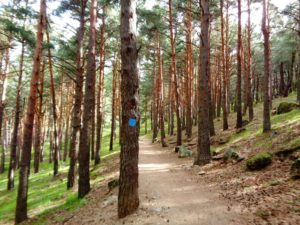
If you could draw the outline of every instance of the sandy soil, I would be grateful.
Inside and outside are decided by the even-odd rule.
[[[152,145],[148,139],[141,139],[140,144],[140,186],[139,190],[140,196],[140,208],[133,215],[121,220],[117,220],[117,189],[109,194],[105,195],[105,186],[99,187],[90,194],[90,201],[86,206],[79,210],[73,215],[61,223],[70,225],[85,224],[117,225],[122,224],[151,225],[168,224],[177,225],[198,225],[239,224],[237,225],[247,224],[247,216],[242,214],[238,207],[233,207],[219,197],[218,192],[215,188],[203,183],[199,179],[199,175],[194,174],[185,169],[188,165],[185,164],[186,160],[180,159],[169,149],[162,149],[159,144]]]

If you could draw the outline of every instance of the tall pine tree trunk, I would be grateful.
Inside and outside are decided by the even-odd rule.
[[[167,147],[167,144],[165,139],[166,137],[165,133],[164,116],[164,92],[163,73],[164,75],[163,68],[163,64],[161,54],[161,49],[159,35],[158,36],[158,44],[157,53],[158,59],[157,57],[158,67],[157,81],[158,87],[158,108],[160,119],[161,140],[162,147]]]
[[[171,46],[172,58],[172,72],[174,80],[173,79],[174,83],[175,103],[176,120],[177,126],[177,146],[183,145],[182,144],[182,135],[181,116],[181,109],[179,97],[179,91],[177,75],[176,60],[175,44],[175,40],[173,32],[173,24],[172,5],[172,0],[169,0],[169,17],[170,37]]]
[[[222,102],[223,120],[223,130],[227,130],[228,129],[227,102],[227,81],[226,66],[225,53],[224,30],[224,16],[223,12],[224,6],[224,1],[222,0],[220,0],[221,18],[221,51],[222,67],[221,72],[222,70],[223,87],[222,92]]]
[[[263,9],[262,26],[262,30],[264,38],[264,91],[264,100],[263,121],[263,132],[267,132],[271,130],[270,111],[270,101],[271,101],[269,92],[270,74],[271,73],[270,68],[270,42],[269,37],[270,33],[268,19],[268,15],[267,11],[268,7],[268,0],[263,0]]]
[[[138,123],[140,122],[139,105],[139,80],[137,63],[138,59],[136,28],[137,19],[136,12],[136,0],[121,0],[121,24],[120,28],[121,40],[121,53],[122,65],[121,69],[122,81],[121,87],[122,97],[122,110],[121,143],[120,168],[120,183],[118,201],[118,215],[120,219],[132,213],[139,207],[138,184],[138,164],[139,144],[138,140],[139,134]]]
[[[105,7],[103,7],[102,22],[100,34],[100,64],[99,81],[98,86],[97,107],[97,113],[96,136],[96,140],[95,161],[95,165],[99,164],[101,160],[100,153],[101,149],[101,145],[103,125],[104,109],[103,111],[104,91],[104,76],[105,56]]]
[[[50,78],[50,86],[51,92],[52,106],[53,126],[54,130],[53,131],[53,163],[54,161],[53,168],[53,174],[54,176],[58,175],[59,160],[58,143],[57,123],[57,119],[56,102],[55,88],[54,79],[52,59],[51,50],[49,46],[48,51],[48,59]],[[48,27],[46,32],[47,42],[50,47],[50,41]]]
[[[30,169],[31,152],[32,144],[32,139],[34,119],[36,106],[38,85],[39,78],[40,66],[42,54],[42,47],[44,30],[46,25],[46,0],[40,0],[40,13],[38,21],[38,29],[37,34],[36,47],[34,56],[33,61],[33,67],[31,80],[30,87],[30,91],[28,99],[26,116],[23,136],[23,140],[22,153],[20,167],[19,184],[17,198],[15,220],[17,224],[22,222],[27,219],[27,207],[28,185],[28,181]]]
[[[116,91],[117,91],[118,72],[118,57],[117,57],[114,64],[113,65],[113,71],[112,76],[113,74],[112,83],[113,81],[112,94],[112,109],[111,126],[110,141],[110,145],[109,150],[112,151],[113,149],[113,144],[116,134],[116,113],[117,95]]]
[[[298,63],[297,80],[297,103],[300,104],[300,32],[298,32]],[[298,5],[299,3],[298,8],[298,30],[300,30],[300,0],[298,0]]]
[[[4,112],[7,103],[6,100],[7,84],[8,86],[7,79],[7,75],[9,74],[10,54],[10,48],[7,48],[5,52],[5,63],[4,70],[0,77],[1,81],[0,82],[0,140],[2,140],[2,132],[3,118],[5,113]],[[1,152],[0,170],[0,174],[5,172],[5,147],[3,146],[2,145]],[[10,47],[12,40],[12,34],[10,33],[8,37],[8,44]]]
[[[23,63],[24,64],[25,43],[25,40],[23,39],[22,38],[21,57],[20,55],[19,72],[17,88],[16,99],[15,109],[14,126],[12,136],[11,146],[10,153],[10,159],[8,175],[8,182],[7,189],[10,190],[14,188],[14,175],[15,171],[17,168],[17,153],[18,137],[21,113],[21,97],[22,81],[24,69]],[[26,24],[26,19],[25,17],[23,24],[23,28],[25,28]],[[26,9],[28,4],[28,0],[24,3],[26,3]]]
[[[226,81],[227,91],[227,111],[228,115],[230,113],[231,95],[231,66],[230,59],[229,40],[229,4],[228,0],[226,0],[226,21],[225,28],[226,26],[225,39],[225,49],[226,71],[226,75],[227,83]]]
[[[187,85],[187,98],[186,123],[186,134],[188,139],[192,138],[193,117],[193,110],[192,112],[193,106],[193,98],[192,100],[193,92],[193,59],[192,38],[192,2],[193,1],[189,0],[187,1],[186,24],[186,28],[187,32],[186,37],[187,42],[186,46],[187,60],[186,68],[187,66],[187,81],[186,79]]]
[[[83,64],[83,42],[85,30],[85,11],[87,3],[87,0],[80,0],[80,5],[81,3],[79,15],[80,19],[80,26],[77,33],[77,41],[76,64],[77,62],[76,69],[76,81],[75,86],[74,105],[72,119],[72,130],[70,146],[70,165],[68,173],[68,177],[67,188],[69,189],[74,186],[75,178],[75,173],[77,157],[78,138],[81,127],[81,109],[83,94],[83,75],[84,71]]]
[[[45,63],[43,63],[42,68],[40,79],[39,99],[39,102],[36,114],[35,125],[35,130],[34,149],[34,172],[37,173],[39,172],[40,159],[41,149],[42,136],[43,114],[43,102],[44,82],[44,77],[45,67]]]
[[[237,55],[237,74],[236,93],[236,106],[237,116],[236,127],[237,129],[242,127],[243,126],[242,119],[242,95],[241,91],[242,79],[242,61],[241,56],[242,46],[242,42],[241,23],[241,0],[238,0],[238,41],[237,46],[238,44]]]
[[[152,106],[153,124],[152,141],[153,144],[157,139],[158,133],[158,106],[157,101],[158,97],[157,86],[157,78],[158,74],[156,71],[156,53],[154,52],[153,70],[153,89],[156,91],[153,91],[152,98]]]
[[[248,90],[248,97],[249,121],[252,121],[254,116],[253,106],[252,83],[253,77],[252,62],[252,58],[251,33],[251,4],[250,0],[247,0],[248,14],[248,25],[247,29],[248,37],[248,46],[247,44],[248,50]]]
[[[210,19],[209,4],[209,0],[201,0],[200,5],[202,11],[201,24],[201,36],[200,57],[200,61],[201,65],[200,67],[201,71],[199,75],[199,86],[198,84],[199,92],[198,131],[197,155],[194,162],[195,165],[204,165],[210,162],[211,158],[210,147],[210,121],[206,118],[209,118],[210,114],[210,91],[209,87],[210,71],[210,46],[209,35]]]
[[[84,104],[82,122],[82,128],[80,134],[80,138],[79,153],[78,157],[79,161],[79,173],[78,196],[79,198],[83,198],[90,190],[90,178],[89,174],[90,158],[90,143],[91,129],[93,113],[95,98],[95,92],[96,70],[96,59],[95,61],[96,53],[96,34],[97,12],[97,0],[92,0],[90,8],[90,22],[89,39],[87,68],[85,88]]]

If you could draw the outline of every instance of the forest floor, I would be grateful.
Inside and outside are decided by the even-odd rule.
[[[216,188],[209,185],[198,179],[198,175],[186,170],[188,160],[180,159],[173,152],[171,149],[162,149],[159,144],[153,144],[145,137],[140,140],[140,158],[139,169],[140,171],[139,184],[140,206],[136,213],[121,220],[117,220],[117,188],[109,193],[106,185],[101,185],[93,190],[89,195],[89,203],[75,213],[67,215],[63,212],[52,217],[48,224],[64,224],[68,225],[83,224],[119,225],[123,224],[144,225],[174,224],[183,225],[210,224],[215,225],[220,224],[247,224],[248,219],[246,213],[241,213],[241,208],[230,206],[224,198],[220,197]],[[111,177],[114,177],[116,170],[111,170]],[[63,217],[63,221],[56,220]]]
[[[92,189],[83,204],[71,210],[60,208],[52,210],[41,216],[37,214],[24,224],[66,224],[70,225],[89,224],[114,225],[128,224],[139,225],[178,224],[182,225],[203,224],[234,224],[238,225],[249,224],[257,225],[264,224],[292,224],[299,224],[300,218],[300,181],[291,179],[290,168],[294,158],[299,157],[300,141],[300,109],[296,109],[288,113],[272,116],[272,131],[266,134],[262,134],[262,104],[256,104],[255,109],[255,118],[238,133],[234,127],[235,121],[235,114],[230,114],[229,118],[230,130],[223,132],[221,119],[215,119],[216,136],[211,139],[211,150],[213,154],[221,154],[228,149],[233,149],[245,159],[239,162],[225,162],[221,160],[215,161],[204,167],[193,166],[193,157],[180,159],[174,151],[176,135],[168,137],[169,148],[162,148],[159,142],[152,145],[149,138],[145,136],[140,138],[140,184],[139,188],[140,198],[140,206],[136,213],[121,220],[117,220],[117,197],[118,189],[108,190],[108,182],[118,177],[119,163],[119,154],[112,155],[104,160],[100,168],[91,171],[94,178],[102,178],[92,184]],[[246,170],[246,160],[250,157],[262,151],[267,151],[273,154],[272,164],[263,170],[252,172]],[[195,154],[197,138],[197,128],[194,127],[193,137],[189,140],[184,137],[184,145],[188,146]],[[275,109],[281,102],[294,102],[296,96],[292,95],[288,98],[278,98],[272,103]],[[285,151],[291,149],[298,149],[282,157],[276,156],[279,151]]]
[[[193,158],[180,159],[174,152],[176,136],[168,137],[169,148],[161,148],[159,143],[152,144],[147,137],[141,137],[140,148],[140,196],[141,204],[139,210],[131,216],[121,220],[117,220],[117,188],[108,193],[107,182],[118,177],[118,157],[114,156],[113,163],[110,158],[109,166],[114,165],[113,169],[108,169],[107,174],[104,174],[105,180],[95,186],[89,195],[87,204],[74,212],[62,212],[54,214],[48,218],[48,224],[96,224],[111,225],[132,224],[141,225],[174,224],[188,225],[193,224],[251,224],[255,225],[266,224],[299,224],[300,218],[300,181],[291,179],[289,171],[292,163],[292,155],[288,154],[284,157],[277,157],[276,152],[293,148],[300,149],[300,110],[297,109],[285,114],[272,116],[272,131],[266,134],[262,134],[262,104],[257,104],[255,108],[255,119],[241,131],[237,133],[233,125],[227,132],[222,131],[222,119],[216,119],[215,123],[217,135],[211,140],[212,145],[211,149],[214,154],[219,154],[230,148],[233,149],[245,158],[243,161],[226,163],[222,161],[215,161],[204,167],[193,166]],[[261,171],[251,172],[246,170],[246,159],[262,151],[268,151],[273,153],[273,161],[271,165]],[[197,129],[195,128],[191,140],[185,139],[185,145],[196,151]],[[295,96],[293,95],[285,99],[280,98],[273,101],[273,107],[276,108],[281,101],[294,102]],[[235,114],[230,114],[229,121],[231,125],[235,124]],[[299,154],[299,149],[292,154]]]

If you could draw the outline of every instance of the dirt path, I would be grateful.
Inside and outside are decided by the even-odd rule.
[[[141,204],[139,210],[134,214],[122,220],[116,218],[117,212],[116,208],[117,204],[117,191],[108,196],[104,196],[104,200],[94,199],[77,214],[63,224],[99,224],[108,225],[125,224],[148,225],[170,224],[173,225],[200,225],[236,224],[241,225],[247,223],[242,216],[232,207],[229,212],[226,202],[220,199],[217,192],[213,188],[198,182],[199,178],[183,168],[184,160],[178,159],[176,155],[169,150],[163,149],[158,145],[152,145],[148,139],[142,139],[140,142],[140,190],[139,188]]]

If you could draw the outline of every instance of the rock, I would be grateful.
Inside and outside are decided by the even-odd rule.
[[[191,157],[193,152],[187,147],[185,146],[179,146],[178,153],[178,157],[181,158]]]
[[[287,102],[284,102],[280,103],[280,104],[277,109],[277,114],[282,114],[287,113],[293,110],[294,109],[299,108],[299,105],[295,103]]]
[[[233,149],[229,149],[227,150],[226,150],[223,156],[223,160],[226,162],[234,160],[234,161],[238,161],[240,157],[238,153]]]
[[[206,172],[205,171],[202,171],[198,172],[198,175],[202,175],[200,176],[206,175]]]
[[[285,148],[280,150],[276,152],[275,151],[275,155],[282,159],[283,159],[292,154],[295,152],[297,152],[300,148],[300,146],[299,145],[295,145],[295,146]]]
[[[298,160],[295,160],[291,167],[291,168],[290,172],[292,177],[297,179],[300,178],[300,158],[296,159]]]
[[[117,203],[118,199],[118,196],[114,195],[109,196],[103,203],[104,208],[105,207],[109,205],[113,205],[113,204]]]
[[[272,154],[268,152],[261,152],[247,160],[247,164],[246,162],[247,168],[249,170],[259,170],[264,168],[270,164],[272,163]]]
[[[214,161],[218,161],[223,159],[224,155],[216,155],[212,157],[213,162]]]
[[[115,179],[113,180],[109,182],[108,181],[108,185],[109,191],[110,191],[119,186],[119,179]]]

